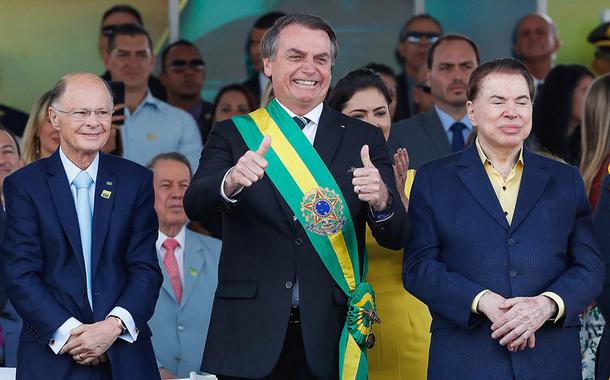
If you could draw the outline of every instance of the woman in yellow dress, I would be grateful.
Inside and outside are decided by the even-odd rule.
[[[367,226],[366,244],[369,256],[369,268],[367,280],[372,285],[376,295],[377,310],[382,323],[373,327],[378,341],[373,348],[368,350],[369,380],[387,380],[406,379],[411,380],[426,379],[430,335],[429,330],[431,318],[427,307],[404,289],[402,279],[403,251],[395,251],[384,248],[377,244]],[[391,123],[389,108],[391,100],[383,81],[375,72],[369,69],[356,69],[339,80],[328,99],[329,106],[349,116],[363,120],[381,129],[387,141]],[[399,149],[394,155],[394,168],[397,187],[406,191],[401,196],[402,203],[408,208],[408,196],[415,172],[408,169],[408,157],[405,149]]]

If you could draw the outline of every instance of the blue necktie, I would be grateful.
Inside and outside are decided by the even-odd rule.
[[[87,172],[81,171],[74,180],[73,183],[77,190],[77,214],[79,226],[82,247],[87,285],[87,297],[92,308],[93,308],[92,297],[91,274],[91,255],[92,233],[92,209],[89,198],[89,188],[93,182],[92,178]]]
[[[296,116],[292,119],[297,123],[301,130],[305,129],[304,128],[310,121],[308,118],[300,116]]]
[[[463,135],[463,129],[467,128],[465,124],[460,122],[456,122],[451,125],[450,129],[452,132],[452,152],[457,152],[463,150],[465,143]]]

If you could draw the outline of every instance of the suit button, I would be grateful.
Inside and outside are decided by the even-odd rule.
[[[298,246],[302,245],[302,239],[299,237],[298,236],[295,240],[295,244]]]
[[[287,281],[285,284],[286,289],[291,289],[293,285],[294,284],[290,281]]]
[[[515,244],[515,240],[512,238],[511,237],[508,241],[508,245],[510,246],[514,246]]]
[[[517,272],[513,270],[509,271],[509,276],[514,278],[515,277],[517,276]]]
[[[182,331],[184,330],[184,326],[182,325],[178,325],[177,327],[178,331]]]
[[[49,343],[50,345],[54,345],[55,344],[55,340],[54,339],[50,339]]]

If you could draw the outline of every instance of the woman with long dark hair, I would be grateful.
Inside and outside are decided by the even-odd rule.
[[[533,115],[533,133],[535,141],[534,145],[536,149],[560,158],[573,165],[579,165],[581,141],[580,134],[580,126],[582,118],[582,103],[586,92],[593,79],[593,75],[586,67],[579,65],[559,65],[551,70],[535,99]]]
[[[377,244],[367,227],[366,245],[369,255],[369,268],[367,280],[375,290],[377,307],[382,323],[375,326],[375,333],[378,337],[377,344],[367,352],[369,367],[369,376],[370,380],[419,379],[426,379],[429,343],[430,339],[429,329],[431,317],[426,306],[403,289],[402,277],[402,252],[386,249]],[[370,69],[364,68],[352,71],[338,81],[328,99],[329,106],[349,116],[363,120],[381,129],[387,140],[391,126],[390,107],[391,99],[384,82],[378,74]],[[395,179],[403,204],[408,207],[407,195],[413,178],[412,170],[407,176],[408,160],[406,151],[402,149],[394,153],[395,171]]]

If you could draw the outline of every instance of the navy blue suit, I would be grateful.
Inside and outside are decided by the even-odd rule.
[[[597,299],[597,304],[606,322],[603,333],[598,346],[596,368],[596,379],[608,379],[610,376],[610,267],[610,175],[605,177],[601,189],[600,197],[593,220],[594,224],[595,234],[600,251],[605,260],[606,266],[606,275],[602,292]]]
[[[130,344],[118,338],[107,352],[113,379],[152,379],[159,378],[147,323],[153,313],[162,278],[155,251],[158,224],[153,205],[154,201],[151,172],[127,160],[100,153],[94,205],[92,248],[92,275],[93,311],[87,299],[85,274],[76,209],[64,169],[57,150],[50,158],[40,160],[16,172],[5,179],[6,220],[2,254],[5,280],[10,300],[24,321],[18,350],[17,379],[79,379],[108,378],[108,365],[103,375],[99,375],[100,368],[79,365],[68,355],[55,355],[48,345],[52,335],[71,316],[83,323],[91,323],[105,319],[108,314],[116,305],[126,309],[132,316],[139,331],[137,340]],[[101,197],[102,190],[111,191],[110,197]]]
[[[424,165],[418,170],[411,195],[409,212],[413,229],[412,237],[406,248],[403,275],[405,288],[428,305],[433,317],[428,372],[428,379],[580,379],[581,369],[578,314],[599,294],[604,271],[603,263],[595,244],[591,222],[591,213],[581,178],[576,168],[537,155],[524,148],[524,168],[513,220],[509,226],[475,147],[472,143],[468,149]],[[536,333],[536,347],[512,354],[491,337],[491,323],[485,316],[471,313],[471,304],[476,295],[486,288],[506,298],[536,296],[546,291],[557,293],[565,303],[565,316],[556,323],[546,322]]]

